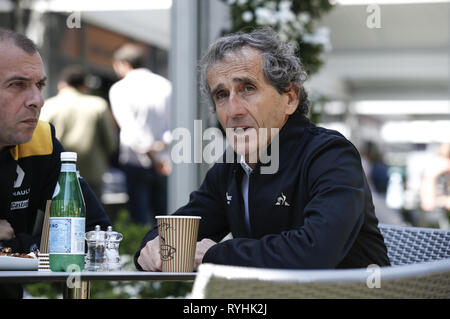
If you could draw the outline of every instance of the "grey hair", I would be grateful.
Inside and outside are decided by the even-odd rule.
[[[240,51],[243,47],[248,47],[256,49],[260,51],[263,58],[263,71],[266,78],[280,94],[286,92],[292,83],[298,84],[300,91],[299,103],[296,111],[303,115],[308,114],[310,104],[307,92],[304,90],[303,83],[306,79],[307,75],[296,53],[298,49],[297,43],[293,42],[286,43],[281,40],[276,32],[271,27],[264,27],[253,31],[250,33],[244,33],[240,32],[224,36],[220,38],[210,45],[207,51],[200,60],[200,89],[203,96],[214,110],[214,102],[211,95],[211,91],[207,79],[207,74],[210,68],[216,63],[224,59],[227,53]]]
[[[25,36],[14,31],[2,28],[0,28],[0,42],[6,42],[10,41],[11,42],[16,46],[26,52],[27,54],[32,55],[38,52],[38,49],[34,42]]]

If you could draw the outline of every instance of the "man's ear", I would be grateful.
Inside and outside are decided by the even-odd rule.
[[[300,97],[300,93],[301,87],[296,83],[291,83],[289,87],[285,93],[287,100],[286,114],[288,115],[292,115],[296,110],[298,106]]]

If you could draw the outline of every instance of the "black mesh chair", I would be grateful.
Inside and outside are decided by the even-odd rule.
[[[450,259],[450,230],[444,230],[431,228],[409,227],[384,224],[380,224],[379,227],[388,250],[388,254],[392,266],[397,266],[444,259]]]

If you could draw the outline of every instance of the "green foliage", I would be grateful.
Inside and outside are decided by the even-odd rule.
[[[311,96],[310,94],[309,98],[311,102],[309,117],[309,118],[312,122],[316,124],[320,122],[322,114],[322,110],[323,106],[328,100],[325,96],[321,95],[317,96]]]
[[[28,284],[24,285],[24,288],[27,294],[33,296],[31,297],[36,298],[55,299],[62,298],[62,288],[63,288],[61,283],[34,283],[32,284]]]
[[[333,7],[329,0],[226,0],[222,0],[230,5],[230,9],[232,24],[231,29],[222,31],[226,33],[242,31],[247,32],[256,28],[269,25],[275,29],[285,41],[294,41],[298,43],[300,47],[298,54],[302,62],[307,73],[311,75],[319,70],[323,63],[321,55],[328,43],[326,36],[319,36],[313,22],[319,19]]]
[[[159,281],[120,281],[115,282],[103,281],[92,281],[90,284],[90,297],[93,299],[122,299],[137,298],[141,299],[150,298],[175,298],[184,297],[192,290],[193,282]],[[127,210],[120,210],[117,215],[114,222],[114,230],[123,234],[123,239],[119,247],[119,250],[122,262],[122,270],[127,271],[136,271],[133,260],[135,252],[139,249],[142,239],[148,231],[150,227],[132,223],[129,219]],[[31,296],[39,298],[61,298],[62,294],[62,283],[53,284],[47,283],[35,283],[25,285],[26,290]]]

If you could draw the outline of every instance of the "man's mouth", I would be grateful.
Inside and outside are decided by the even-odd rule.
[[[250,126],[240,126],[238,127],[233,127],[232,130],[233,128],[233,133],[238,134],[242,134],[246,132],[251,129],[253,128]]]
[[[36,125],[38,121],[38,120],[34,118],[29,118],[31,119],[27,119],[21,122],[29,125]]]

